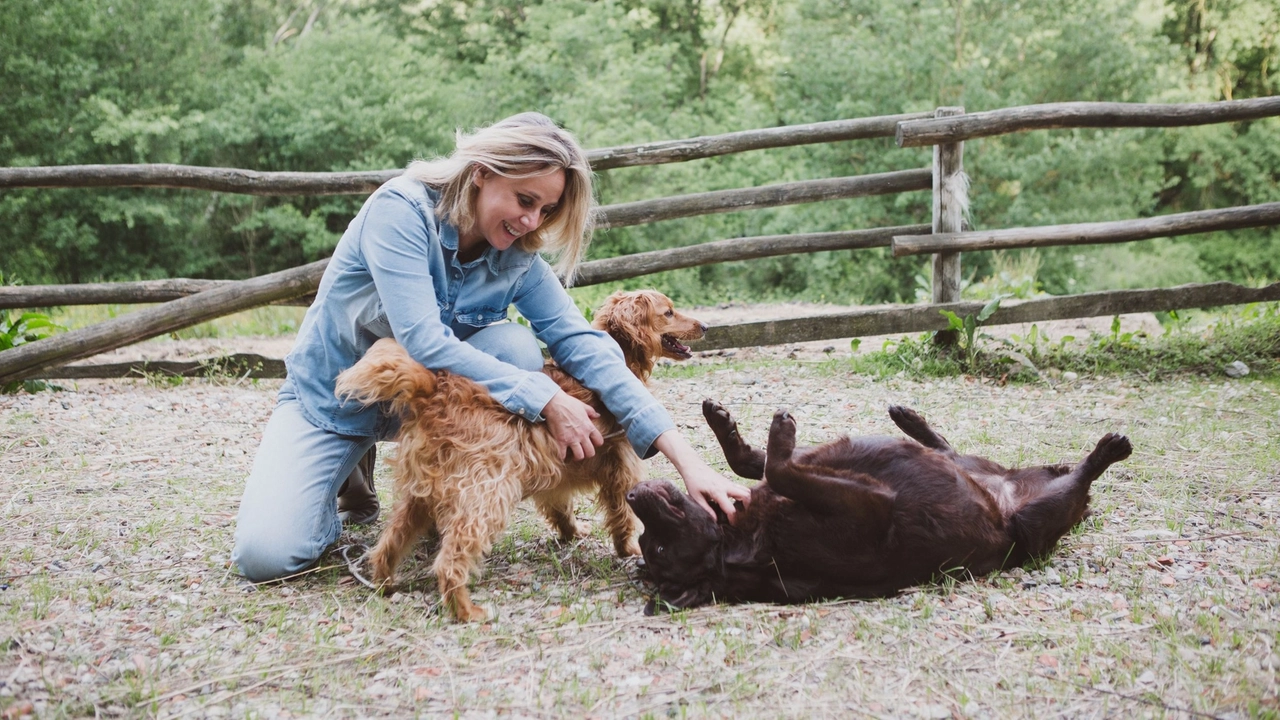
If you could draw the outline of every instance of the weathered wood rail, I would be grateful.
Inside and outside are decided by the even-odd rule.
[[[1215,210],[1195,211],[1142,219],[994,230],[944,233],[926,236],[910,235],[894,236],[892,248],[895,256],[935,253],[943,251],[971,251],[1127,242],[1148,239],[1275,225],[1280,224],[1280,202]]]
[[[960,116],[905,121],[899,124],[894,138],[900,147],[936,145],[1016,132],[1044,129],[1087,128],[1175,127],[1253,120],[1280,115],[1280,96],[1235,101],[1186,104],[1150,104],[1095,102],[1073,102],[1044,104],[979,112]]]
[[[901,147],[935,145],[932,168],[718,191],[599,207],[598,227],[611,228],[707,214],[933,188],[932,225],[731,239],[583,263],[577,284],[601,283],[705,264],[796,253],[892,246],[894,256],[933,253],[933,303],[822,316],[714,327],[696,348],[704,350],[920,331],[944,331],[948,325],[939,310],[976,315],[981,305],[959,301],[960,253],[977,250],[1116,242],[1280,224],[1280,203],[1182,213],[1154,218],[1033,228],[963,231],[969,184],[962,165],[963,141],[1000,134],[1050,128],[1173,127],[1280,117],[1280,96],[1239,101],[1177,105],[1109,103],[1057,103],[966,114],[962,108],[774,128],[589,151],[595,170],[684,161],[765,148],[892,136]],[[67,363],[248,308],[270,303],[309,303],[327,260],[244,281],[175,279],[148,282],[0,288],[0,309],[95,303],[163,302],[137,313],[0,352],[0,382],[31,378],[115,377],[140,371],[203,375],[213,367],[252,377],[278,377],[284,366],[274,360],[244,356],[184,363],[137,363],[71,366]],[[253,194],[367,194],[400,171],[349,173],[279,173],[172,165],[0,168],[0,187],[162,187]],[[1002,324],[1280,300],[1280,283],[1260,288],[1216,283],[1173,288],[1104,292],[1005,303],[986,324]]]
[[[315,195],[371,193],[384,182],[401,174],[402,169],[356,172],[274,172],[168,164],[138,164],[134,165],[84,165],[45,167],[0,168],[0,189],[23,188],[156,187],[260,195]],[[587,154],[593,170],[599,171],[616,168],[679,162],[770,148],[894,136],[898,122],[930,117],[932,113],[914,113],[770,128],[637,145],[590,150]]]

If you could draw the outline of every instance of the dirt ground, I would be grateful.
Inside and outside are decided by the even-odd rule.
[[[762,440],[774,408],[791,408],[806,444],[848,433],[896,433],[884,411],[892,402],[916,407],[958,447],[1013,465],[1077,460],[1108,430],[1129,434],[1136,452],[1094,484],[1093,512],[1046,564],[964,582],[912,589],[892,599],[785,606],[720,606],[645,618],[645,591],[633,561],[616,559],[602,534],[563,546],[524,504],[472,587],[491,621],[461,626],[440,615],[427,546],[407,566],[409,590],[384,599],[353,581],[337,552],[300,578],[259,587],[244,582],[228,563],[240,491],[279,381],[82,381],[63,391],[0,398],[0,717],[814,717],[1273,717],[1280,712],[1280,388],[1274,380],[1180,378],[1154,384],[1135,377],[1081,377],[1072,382],[1004,386],[973,379],[872,378],[848,370],[849,342],[832,342],[703,354],[680,368],[660,367],[650,386],[695,446],[727,474],[698,408],[702,397],[715,397],[737,415],[748,439]],[[182,358],[221,347],[282,357],[289,338],[147,343],[138,349]],[[759,308],[733,306],[692,311],[709,322],[765,317]],[[381,524],[349,531],[342,542],[372,543]],[[677,478],[669,463],[651,460],[650,477]],[[393,502],[384,465],[377,476],[385,506]],[[1126,317],[1126,331],[1155,320]],[[595,509],[584,500],[578,513],[590,521]],[[1075,325],[1049,331],[1083,334]]]

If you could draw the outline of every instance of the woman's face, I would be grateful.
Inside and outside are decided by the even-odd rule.
[[[542,175],[519,178],[509,178],[480,167],[474,174],[473,181],[478,190],[475,202],[475,219],[473,227],[460,238],[461,249],[469,256],[478,256],[483,250],[481,243],[485,242],[499,250],[507,250],[516,240],[539,227],[560,202],[565,186],[565,172],[561,169]]]

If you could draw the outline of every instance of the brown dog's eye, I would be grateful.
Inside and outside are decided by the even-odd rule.
[[[664,315],[669,318],[673,317],[674,313],[672,309],[667,309]]]

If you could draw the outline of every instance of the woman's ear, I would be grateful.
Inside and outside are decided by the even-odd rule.
[[[473,168],[472,175],[472,184],[478,189],[483,188],[484,183],[488,180],[492,173],[489,169],[477,163]]]

